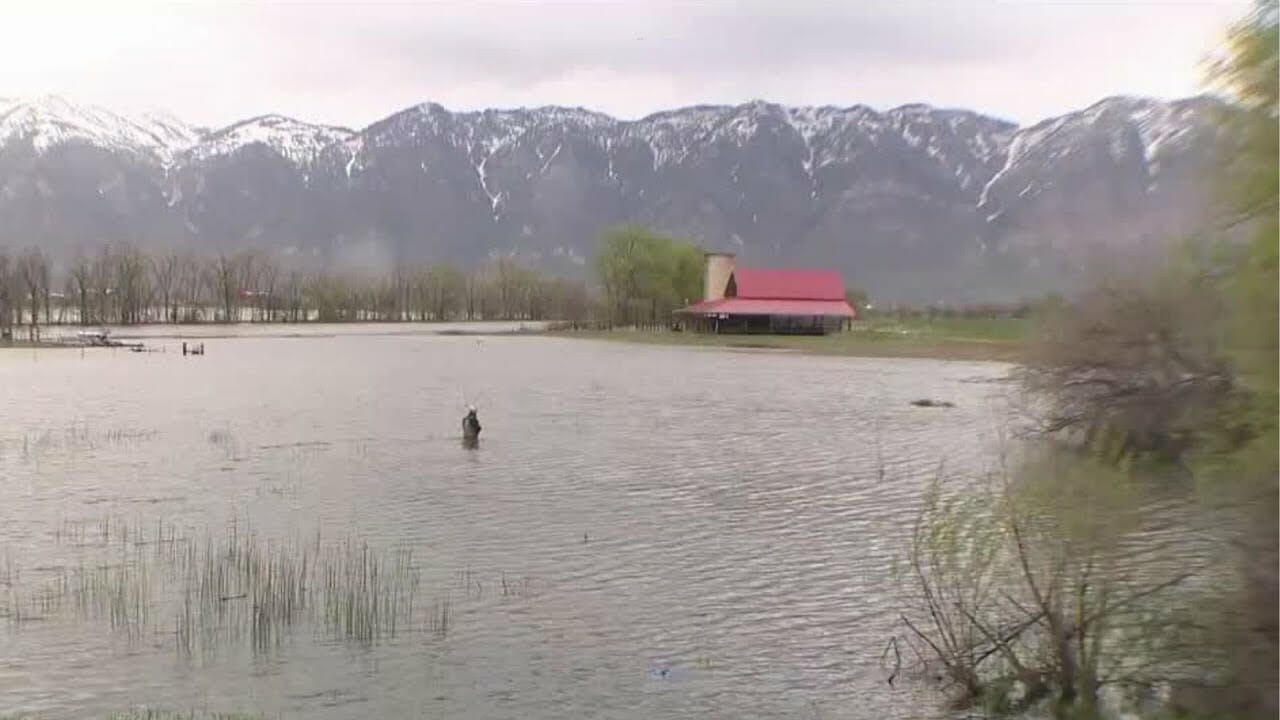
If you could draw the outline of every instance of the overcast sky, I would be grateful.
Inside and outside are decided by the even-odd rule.
[[[629,119],[674,106],[764,99],[793,104],[863,104],[882,109],[912,102],[971,108],[1026,123],[1085,106],[1110,94],[1181,96],[1201,91],[1201,60],[1219,43],[1227,24],[1247,11],[1248,0],[1039,0],[777,0],[773,2],[718,0],[442,0],[394,3],[284,2],[157,3],[97,0],[90,4],[30,0],[5,6],[0,24],[0,97],[56,94],[121,110],[162,109],[193,123],[215,126],[273,111],[306,120],[359,127],[419,102],[436,101],[453,110],[555,104],[583,106]]]

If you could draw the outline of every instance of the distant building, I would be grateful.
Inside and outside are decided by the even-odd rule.
[[[828,270],[756,269],[736,268],[734,254],[707,253],[704,280],[704,296],[701,301],[676,311],[676,318],[684,328],[698,332],[725,333],[824,334],[843,329],[856,318],[856,312],[847,301],[843,282],[838,273]]]

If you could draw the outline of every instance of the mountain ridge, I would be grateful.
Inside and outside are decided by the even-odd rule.
[[[882,110],[860,103],[844,106],[830,103],[818,105],[792,105],[756,98],[740,103],[703,103],[658,110],[635,119],[625,119],[582,106],[548,104],[535,106],[518,106],[472,110],[452,110],[437,102],[427,101],[408,106],[358,129],[349,126],[311,121],[275,112],[264,112],[218,127],[190,124],[167,112],[120,113],[99,105],[78,103],[55,93],[32,97],[0,97],[0,121],[10,111],[29,109],[55,116],[57,122],[69,125],[59,114],[80,114],[89,111],[112,116],[120,125],[168,127],[168,135],[176,128],[189,137],[170,143],[166,148],[175,154],[190,151],[203,143],[248,124],[263,120],[286,121],[298,127],[339,131],[352,135],[363,133],[399,115],[414,112],[437,112],[456,117],[497,117],[522,114],[534,116],[552,115],[590,117],[600,124],[608,124],[616,127],[652,125],[661,120],[696,113],[721,113],[759,108],[780,109],[795,113],[861,113],[889,117],[915,112],[938,115],[951,114],[980,118],[1005,125],[1013,129],[1029,129],[1052,123],[1066,115],[1051,117],[1026,126],[1008,119],[960,107],[936,106],[922,102],[906,103]],[[1165,100],[1145,96],[1123,95],[1107,96],[1087,108],[1067,115],[1091,111],[1100,106],[1118,102],[1159,103],[1173,104],[1201,100],[1218,103],[1215,97],[1205,94]],[[53,138],[47,144],[55,143],[63,138]],[[83,139],[96,139],[86,135]]]
[[[908,103],[881,112],[865,105],[789,106],[760,100],[734,105],[695,104],[627,121],[581,107],[551,106],[454,112],[433,101],[410,106],[360,129],[314,124],[270,112],[211,130],[157,115],[138,118],[49,96],[36,101],[0,100],[0,229],[63,255],[96,242],[123,240],[209,251],[256,245],[311,263],[364,266],[435,260],[472,264],[497,255],[512,255],[555,272],[579,275],[601,229],[617,222],[637,222],[690,238],[710,248],[735,250],[753,264],[833,266],[878,296],[914,300],[936,295],[977,300],[1017,295],[1063,281],[1096,248],[1149,246],[1194,230],[1205,204],[1196,174],[1211,146],[1218,101],[1206,95],[1172,101],[1113,95],[1081,110],[1025,126],[965,109]]]

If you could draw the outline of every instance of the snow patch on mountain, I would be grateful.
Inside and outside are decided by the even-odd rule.
[[[543,106],[530,110],[514,111],[528,114],[537,118],[538,124],[544,127],[551,126],[557,126],[572,129],[603,130],[610,129],[617,125],[619,121],[605,114],[578,107]]]
[[[1166,149],[1187,140],[1213,116],[1207,109],[1216,102],[1205,97],[1174,101],[1119,96],[1105,99],[1083,110],[1047,120],[1014,133],[1002,168],[986,183],[979,197],[979,207],[988,208],[993,201],[993,192],[1011,175],[1032,169],[1042,170],[1057,163],[1066,161],[1082,149],[1082,143],[1102,141],[1113,159],[1118,162],[1129,159],[1132,151],[1139,151],[1153,188],[1160,167],[1159,158]]]
[[[652,167],[655,171],[662,167],[679,164],[688,157],[691,148],[702,142],[725,116],[727,108],[723,106],[707,106],[703,105],[653,114],[633,123],[627,123],[623,132],[624,137],[648,145],[652,158]]]
[[[349,180],[357,173],[363,170],[364,166],[362,161],[365,144],[365,139],[363,135],[356,135],[340,143],[337,151],[346,157],[343,165],[345,177]]]
[[[247,120],[213,132],[185,153],[187,160],[206,161],[213,158],[234,154],[244,148],[257,145],[268,148],[297,165],[308,168],[325,148],[348,140],[355,136],[355,132],[345,128],[312,124],[279,115],[266,115]]]
[[[199,138],[199,131],[172,117],[156,114],[129,117],[97,106],[72,103],[58,96],[49,95],[36,98],[0,100],[0,145],[16,141],[29,142],[37,152],[43,153],[56,146],[69,143],[89,144],[107,150],[155,159],[166,165],[170,163],[176,154]]]

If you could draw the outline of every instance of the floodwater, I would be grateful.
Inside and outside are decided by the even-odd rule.
[[[212,337],[205,356],[183,357],[176,338],[150,337],[153,354],[107,349],[12,350],[0,357],[0,716],[95,717],[141,705],[178,710],[248,711],[292,718],[915,718],[941,715],[929,689],[901,679],[891,688],[878,658],[895,629],[899,591],[893,572],[926,484],[942,467],[959,475],[986,466],[1006,419],[1002,364],[812,357],[785,353],[671,348],[537,337],[470,337],[337,330],[308,337]],[[450,603],[448,631],[424,626],[425,609],[374,644],[353,642],[300,622],[269,650],[230,642],[217,653],[179,654],[163,591],[143,592],[151,623],[126,633],[104,618],[39,605],[40,588],[73,571],[119,562],[117,549],[67,539],[112,521],[141,528],[180,526],[196,537],[252,532],[264,538],[355,538],[374,549],[411,547],[421,607]],[[468,402],[477,405],[484,430],[478,449],[462,448],[458,423]],[[923,396],[955,402],[956,408],[916,408],[908,403]]]

